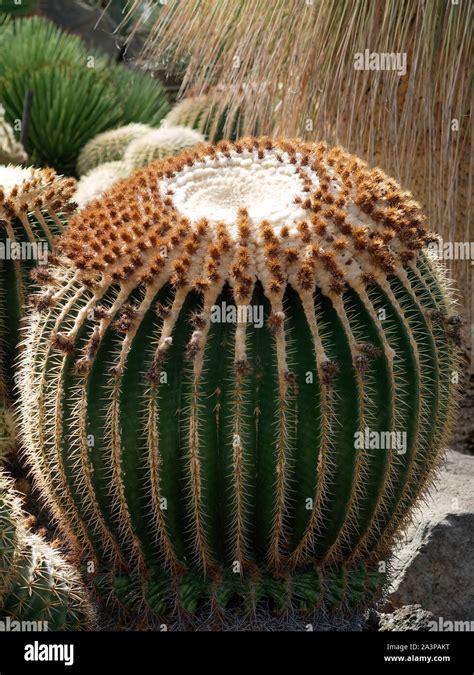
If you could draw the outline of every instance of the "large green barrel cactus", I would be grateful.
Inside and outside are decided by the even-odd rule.
[[[11,406],[14,395],[14,366],[20,334],[19,330],[25,304],[33,284],[30,273],[40,277],[46,274],[46,265],[54,244],[55,237],[62,232],[64,225],[74,206],[70,199],[75,187],[75,180],[58,177],[53,170],[43,170],[13,166],[0,166],[0,460],[15,448],[17,439],[15,421]]]
[[[443,450],[454,400],[452,379],[459,323],[441,271],[424,249],[430,238],[417,202],[379,169],[372,169],[341,149],[293,141],[253,138],[201,147],[142,169],[74,216],[61,242],[63,258],[53,267],[28,321],[21,375],[22,436],[37,483],[86,561],[95,561],[97,587],[109,592],[111,587],[126,604],[146,605],[161,615],[177,601],[192,612],[203,599],[224,607],[239,596],[248,608],[265,599],[278,608],[356,607],[379,593],[394,537],[410,517],[413,505],[431,484]]]
[[[14,491],[11,482],[4,474],[0,472],[0,619],[18,622],[38,622],[37,630],[80,630],[90,626],[93,616],[93,612],[77,571],[62,556],[59,551],[49,544],[40,536],[32,533],[28,530],[19,500]],[[31,623],[23,630],[31,630]]]

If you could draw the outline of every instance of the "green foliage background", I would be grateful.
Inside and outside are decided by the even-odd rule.
[[[0,33],[0,99],[6,110],[6,118],[11,124],[22,118],[24,96],[29,89],[33,92],[33,100],[27,147],[32,163],[37,166],[53,166],[58,172],[70,175],[74,174],[78,153],[85,143],[100,132],[132,122],[141,122],[156,126],[169,109],[165,91],[159,82],[140,72],[113,61],[85,45],[80,38],[62,31],[42,16],[8,21]]]

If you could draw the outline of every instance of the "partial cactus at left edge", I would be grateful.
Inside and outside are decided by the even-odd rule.
[[[0,263],[0,301],[2,322],[1,327],[2,359],[7,365],[7,370],[10,378],[19,335],[19,325],[32,283],[29,275],[38,263],[38,269],[32,274],[41,279],[45,273],[44,268],[54,248],[56,236],[63,231],[69,217],[76,205],[71,201],[76,185],[75,179],[59,177],[52,169],[39,169],[10,166],[0,166],[0,244],[3,254]]]
[[[43,623],[42,630],[82,630],[90,627],[93,619],[93,611],[79,576],[70,563],[66,561],[59,551],[40,536],[29,532],[19,499],[15,493],[11,480],[0,471],[0,617],[3,621],[7,617],[14,621],[33,621]]]
[[[0,452],[5,455],[16,446],[14,416],[10,406],[14,398],[14,363],[17,356],[17,346],[20,340],[20,324],[32,285],[31,273],[38,279],[46,277],[45,264],[54,247],[56,236],[62,232],[69,216],[76,206],[71,200],[76,184],[75,179],[58,177],[52,169],[45,170],[12,166],[0,166],[0,398]]]

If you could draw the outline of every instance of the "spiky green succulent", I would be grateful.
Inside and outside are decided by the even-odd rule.
[[[32,533],[27,528],[19,499],[15,493],[11,481],[0,471],[0,618],[18,622],[37,622],[37,630],[82,630],[90,627],[93,617],[93,612],[88,598],[83,588],[79,575],[57,550],[40,536]]]
[[[160,128],[152,130],[146,134],[132,141],[125,150],[123,158],[124,163],[128,165],[131,171],[138,168],[143,167],[158,159],[162,159],[168,156],[173,156],[192,148],[204,142],[205,138],[200,132],[187,127],[171,126],[164,126]]]
[[[95,560],[97,589],[114,594],[126,605],[164,614],[176,604],[193,613],[205,599],[215,607],[234,606],[238,597],[248,610],[265,601],[279,609],[356,608],[374,600],[383,588],[392,543],[433,479],[442,454],[455,398],[453,380],[460,321],[439,267],[425,251],[431,238],[419,205],[390,178],[339,148],[294,141],[251,138],[196,149],[141,169],[74,216],[61,242],[62,257],[52,268],[29,319],[20,379],[22,436],[38,487],[87,560]]]
[[[84,146],[79,155],[77,166],[77,172],[80,177],[87,174],[100,165],[121,160],[128,145],[134,140],[143,136],[152,130],[151,126],[132,123],[125,126],[104,132],[95,137]]]
[[[132,123],[158,124],[169,108],[163,88],[159,82],[138,71],[110,61],[101,54],[90,49],[77,37],[64,32],[41,16],[13,21],[3,30],[0,45],[0,89],[8,120],[21,119],[25,94],[30,91],[34,94],[27,147],[32,163],[42,166],[52,166],[61,173],[73,175],[80,150],[89,140],[105,130]]]

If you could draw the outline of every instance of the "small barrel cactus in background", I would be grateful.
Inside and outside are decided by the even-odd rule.
[[[152,127],[142,124],[135,124],[133,123],[122,127],[101,133],[88,142],[80,152],[77,165],[77,172],[80,177],[91,172],[91,170],[105,163],[121,160],[128,145],[134,140],[143,136],[152,130]]]
[[[99,135],[86,145],[80,155],[78,163],[78,172],[81,176],[74,199],[81,208],[90,201],[98,197],[118,180],[129,175],[136,169],[169,155],[175,155],[204,141],[204,137],[199,132],[183,127],[172,127],[153,129],[145,125],[131,124]]]
[[[432,481],[440,461],[455,400],[451,375],[456,362],[459,322],[443,273],[424,248],[431,240],[417,202],[394,181],[338,147],[266,138],[251,138],[201,147],[142,169],[74,216],[61,242],[62,257],[48,273],[28,321],[20,378],[22,435],[36,481],[61,524],[73,538],[84,561],[95,560],[97,587],[161,615],[176,602],[192,613],[205,598],[224,608],[238,596],[249,609],[264,599],[279,609],[354,608],[370,601],[381,591],[391,544]]]
[[[8,617],[13,621],[34,621],[44,624],[37,630],[80,630],[90,627],[93,617],[93,612],[78,573],[74,569],[51,544],[47,543],[43,538],[28,531],[18,498],[14,492],[11,481],[0,472],[0,616],[3,621]]]
[[[126,149],[123,158],[124,163],[129,166],[131,171],[141,167],[146,166],[155,160],[179,154],[183,151],[194,147],[205,141],[204,136],[197,131],[186,127],[178,127],[163,127],[153,130],[147,134],[131,142]]]
[[[14,133],[12,128],[5,119],[5,111],[2,105],[0,105],[0,165],[7,164],[18,164],[25,163],[28,158],[23,146],[15,138]]]
[[[216,96],[216,92],[195,96],[188,96],[177,103],[169,112],[163,120],[163,124],[167,126],[186,126],[197,130],[203,134],[209,142],[216,143],[222,139],[237,140],[242,134],[242,114],[239,109],[231,118],[228,110],[216,116],[217,102],[211,98],[211,93]]]
[[[30,272],[40,278],[46,274],[46,264],[54,244],[55,236],[61,233],[64,225],[75,205],[70,201],[76,185],[75,179],[58,177],[54,171],[12,166],[0,166],[0,380],[0,452],[7,452],[15,446],[13,417],[9,406],[13,397],[13,365],[16,357],[20,322],[32,283]],[[38,262],[38,268],[32,272]]]
[[[111,161],[99,165],[81,177],[78,182],[76,191],[74,195],[74,200],[81,209],[84,206],[90,201],[97,198],[112,186],[116,182],[122,178],[127,177],[131,172],[130,167],[122,161]]]

